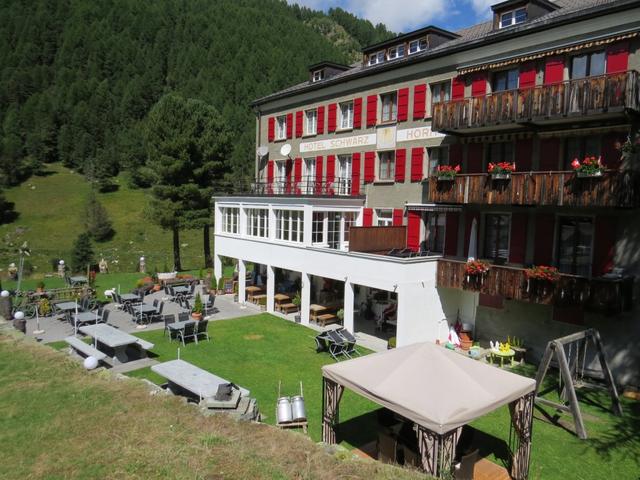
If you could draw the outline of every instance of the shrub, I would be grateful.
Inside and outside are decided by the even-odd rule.
[[[200,293],[197,293],[195,299],[194,303],[193,312],[194,313],[202,314],[203,310],[203,305]]]
[[[74,271],[77,272],[83,271],[87,266],[93,263],[94,256],[94,252],[91,244],[91,240],[89,234],[85,232],[80,234],[75,241],[71,257],[71,266]]]
[[[112,223],[105,208],[103,206],[98,200],[93,192],[89,195],[85,209],[85,224],[87,231],[92,238],[99,242],[106,241],[113,237],[114,232]]]

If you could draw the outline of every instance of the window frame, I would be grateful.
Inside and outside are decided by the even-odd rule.
[[[381,113],[381,122],[384,123],[397,122],[398,106],[398,91],[391,91],[391,92],[380,93]],[[392,98],[391,107],[389,111],[389,117],[385,118],[385,98]]]
[[[286,140],[287,136],[287,115],[280,115],[276,117],[276,125],[275,140]]]
[[[231,234],[239,234],[239,207],[221,207],[222,221],[222,233]]]
[[[317,108],[312,108],[314,109],[309,109],[305,110],[305,135],[317,135],[317,121],[318,117]],[[313,121],[313,131],[311,131],[310,126],[310,119],[312,115]]]
[[[421,37],[423,38],[416,39],[409,42],[408,45],[407,53],[408,55],[412,55],[423,51],[427,49],[427,40],[425,37]],[[415,43],[416,49],[412,51],[412,47]]]
[[[490,259],[497,262],[502,261],[505,263],[509,261],[511,240],[511,234],[512,214],[508,212],[492,212],[483,214],[484,231],[482,238],[483,239],[482,252],[482,258]],[[488,246],[489,225],[488,220],[489,217],[506,217],[508,220],[505,227],[498,222],[498,230],[495,236],[495,256],[490,256],[488,250],[487,252]],[[506,249],[505,247],[506,255],[504,258],[499,256],[500,248],[499,242],[501,237],[500,233],[503,228],[506,228]]]
[[[602,49],[598,49],[596,50],[590,51],[573,55],[569,57],[569,79],[573,80],[588,79],[586,78],[601,76],[606,74],[607,57],[606,50]],[[580,57],[586,57],[585,76],[575,77],[574,69],[574,60]],[[602,73],[592,74],[592,60],[594,55],[601,54],[603,59],[602,64]]]
[[[393,226],[393,209],[383,208],[375,209],[376,217],[376,226]]]
[[[426,222],[424,222],[425,226],[425,237],[424,241],[427,247],[428,254],[444,254],[446,234],[446,213],[442,212],[428,212]],[[432,232],[436,233],[432,236]],[[438,246],[442,247],[438,250]]]
[[[486,164],[490,163],[498,163],[502,162],[513,163],[515,162],[515,141],[511,140],[503,142],[491,142],[487,144],[486,152],[487,158]],[[493,152],[493,146],[498,144],[499,148],[499,154],[497,158],[492,156]],[[510,154],[509,158],[505,158],[506,154],[506,146],[509,145],[510,150]]]
[[[304,210],[288,209],[274,209],[276,220],[275,239],[282,242],[299,243],[304,243]]]
[[[322,81],[324,78],[324,69],[321,69],[313,71],[312,76],[312,82],[314,83],[320,81]]]
[[[514,9],[506,11],[500,14],[498,23],[500,29],[506,28],[521,24],[526,22],[528,18],[528,13],[526,7],[519,7]],[[524,11],[524,18],[517,22],[517,13]],[[510,23],[507,25],[503,24],[503,20],[506,15],[509,15]]]
[[[399,45],[395,46],[389,48],[387,54],[387,59],[390,60],[394,60],[399,58],[403,58],[405,55],[405,47],[404,43]],[[394,52],[394,54],[392,57],[392,52]]]
[[[378,161],[378,174],[377,179],[382,182],[393,181],[395,180],[395,165],[396,161],[395,154],[395,150],[388,150],[382,151],[377,153]],[[383,164],[386,164],[386,176],[382,176],[383,168],[382,169]]]
[[[353,129],[354,113],[354,103],[353,99],[348,101],[338,103],[339,117],[339,126],[338,130],[349,130]],[[348,121],[346,127],[344,124],[344,120],[345,118],[343,109],[346,105],[347,111],[351,113],[347,117]]]
[[[566,274],[580,276],[590,278],[592,275],[592,271],[594,259],[594,249],[596,232],[595,215],[582,215],[560,214],[556,218],[556,227],[554,243],[555,255],[555,264],[560,272]],[[589,263],[586,265],[587,269],[587,275],[576,274],[578,266],[576,262],[578,256],[576,247],[578,240],[574,241],[573,252],[573,259],[572,268],[570,272],[565,271],[560,263],[561,259],[562,247],[561,243],[562,239],[562,230],[563,220],[571,220],[575,221],[584,220],[588,219],[591,226],[591,237],[589,246]]]
[[[386,51],[385,50],[381,50],[376,52],[369,54],[368,63],[369,66],[372,66],[380,64],[384,62],[385,60],[386,55]]]
[[[566,170],[570,170],[573,159],[577,157],[580,162],[587,156],[593,156],[597,157],[601,156],[602,148],[604,137],[603,135],[596,135],[592,136],[578,136],[568,137],[564,139],[564,161],[563,165]],[[577,155],[570,155],[570,142],[577,141],[578,145],[578,151]],[[597,145],[596,152],[591,152],[587,151],[587,143],[590,141],[594,141]]]
[[[435,175],[438,165],[450,165],[450,145],[442,145],[434,147],[427,147],[428,163],[428,176],[432,176]],[[436,155],[437,159],[433,159],[433,154],[437,152],[447,152],[445,156],[443,156],[439,153]],[[446,157],[446,164],[442,160]]]
[[[251,207],[245,209],[246,220],[247,218],[245,234],[250,237],[259,238],[269,238],[269,209],[266,207]]]
[[[519,68],[511,68],[492,72],[491,90],[493,93],[503,92],[517,90],[519,87]],[[509,73],[515,73],[515,87],[509,88]],[[505,88],[499,90],[496,86],[497,81],[504,75],[504,80]]]

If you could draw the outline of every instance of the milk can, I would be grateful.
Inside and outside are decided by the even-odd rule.
[[[291,407],[292,411],[293,421],[302,421],[306,420],[306,414],[304,400],[303,396],[294,396],[291,400]]]
[[[288,423],[292,421],[292,406],[289,397],[279,397],[277,404],[277,423]]]

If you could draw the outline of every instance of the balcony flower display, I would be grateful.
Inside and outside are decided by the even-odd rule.
[[[587,156],[581,162],[576,158],[571,162],[571,166],[576,173],[578,177],[594,177],[601,176],[604,170],[604,167],[601,162],[601,157]]]
[[[509,179],[512,172],[516,171],[516,167],[515,163],[503,162],[495,163],[488,163],[488,171],[491,175],[493,179]]]
[[[469,260],[465,266],[465,286],[470,289],[479,290],[482,286],[484,282],[484,279],[490,268],[489,264],[480,260]]]
[[[454,167],[449,165],[439,165],[436,170],[435,175],[438,181],[447,181],[454,180],[457,175],[461,170],[459,164]]]
[[[541,265],[539,266],[534,266],[525,270],[525,275],[527,279],[531,279],[540,280],[551,282],[556,282],[560,277],[559,271],[556,267],[550,266]]]
[[[557,268],[551,266],[539,265],[524,270],[524,274],[526,279],[526,292],[529,297],[541,300],[550,296],[554,290],[554,284],[560,279],[560,274]]]

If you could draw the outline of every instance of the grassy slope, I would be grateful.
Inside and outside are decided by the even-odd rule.
[[[28,240],[32,253],[29,261],[38,267],[39,272],[50,272],[50,258],[62,258],[69,261],[73,242],[83,230],[83,213],[85,200],[90,190],[90,185],[82,176],[70,171],[59,164],[47,165],[49,174],[32,178],[20,186],[5,190],[6,199],[15,203],[20,216],[14,223],[0,226],[0,268],[5,269],[10,262],[18,263],[17,248],[24,240]],[[108,211],[116,232],[114,238],[107,242],[93,245],[98,259],[103,256],[109,263],[111,271],[134,271],[140,256],[145,255],[149,270],[155,266],[162,271],[165,262],[170,268],[173,264],[171,253],[171,234],[160,229],[145,218],[144,211],[148,202],[148,191],[128,188],[125,177],[118,177],[120,188],[116,192],[99,194],[99,199]],[[182,248],[182,260],[184,268],[198,269],[203,263],[201,231],[183,231],[180,241],[189,245]]]
[[[237,423],[224,417],[203,417],[176,397],[150,396],[147,386],[131,381],[117,381],[109,374],[88,374],[75,362],[68,360],[64,354],[34,343],[0,336],[0,445],[0,478],[65,479],[111,478],[116,479],[282,479],[289,478],[322,479],[394,479],[425,478],[414,473],[400,471],[371,462],[343,460],[328,455],[302,435],[273,429],[262,425]]]

